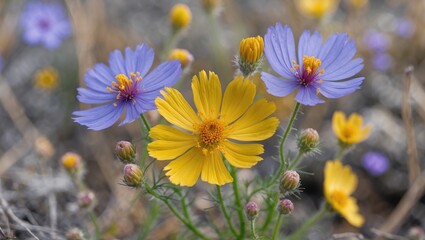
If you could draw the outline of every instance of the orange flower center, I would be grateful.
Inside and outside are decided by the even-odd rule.
[[[218,148],[220,144],[223,140],[224,138],[224,134],[225,126],[223,122],[217,119],[209,119],[211,120],[206,120],[201,123],[198,128],[199,136],[199,146],[204,149],[202,150],[206,153],[205,151],[212,151]]]
[[[333,205],[337,205],[338,206],[343,207],[347,204],[348,200],[348,199],[347,195],[340,191],[335,191],[330,194],[330,201]]]
[[[353,137],[356,133],[356,128],[355,128],[352,126],[348,124],[343,127],[341,132],[345,139],[349,139]]]

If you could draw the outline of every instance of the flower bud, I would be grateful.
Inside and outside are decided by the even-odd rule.
[[[259,211],[259,207],[256,202],[250,201],[245,206],[245,210],[248,220],[254,220],[258,215]]]
[[[69,230],[68,230],[66,234],[66,240],[85,240],[83,232],[78,228],[73,228]]]
[[[205,11],[209,14],[214,13],[219,7],[221,3],[221,0],[202,0],[202,5]]]
[[[67,152],[61,157],[61,161],[62,165],[67,172],[71,174],[76,174],[79,172],[80,172],[82,165],[81,160],[82,162],[80,155],[77,154],[72,152]]]
[[[298,188],[300,184],[300,178],[299,174],[296,171],[290,170],[284,173],[281,179],[279,187],[282,194],[292,191]]]
[[[413,240],[424,240],[425,238],[425,231],[422,227],[418,226],[412,226],[408,231],[407,235],[408,239]]]
[[[264,46],[264,42],[262,36],[256,36],[258,37],[253,37],[242,39],[240,43],[239,57],[237,62],[239,69],[245,77],[250,75],[257,71],[262,61]]]
[[[294,205],[291,200],[283,198],[281,198],[278,203],[278,207],[277,207],[280,214],[286,215],[291,213],[293,211],[294,207]]]
[[[174,5],[170,12],[170,21],[172,26],[174,30],[180,30],[188,26],[191,22],[192,16],[191,12],[189,8],[186,4],[177,4],[175,5]]]
[[[135,162],[136,152],[135,148],[132,143],[131,143],[127,141],[119,141],[116,145],[115,151],[116,155],[121,162],[125,164],[129,163],[133,163]]]
[[[305,16],[311,18],[317,18],[315,19],[321,18],[335,11],[337,8],[339,4],[339,0],[298,0],[296,2],[299,12]]]
[[[356,9],[361,9],[365,7],[365,5],[366,7],[369,1],[367,0],[349,0],[348,3],[350,6]]]
[[[127,186],[134,187],[140,187],[142,183],[143,179],[143,173],[139,166],[135,164],[126,164],[124,167],[124,182]]]
[[[298,147],[300,152],[305,153],[311,152],[317,150],[317,148],[319,144],[319,136],[318,132],[315,129],[309,128],[303,130],[298,138]]]
[[[93,206],[95,202],[95,194],[91,191],[83,191],[78,194],[78,203],[80,208],[89,208]]]
[[[169,55],[168,60],[179,60],[183,69],[184,69],[192,63],[194,59],[192,54],[188,51],[184,49],[178,49],[178,48],[172,50]]]

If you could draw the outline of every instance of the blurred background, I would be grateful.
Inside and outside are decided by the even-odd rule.
[[[178,85],[184,95],[191,99],[190,79],[202,69],[215,71],[226,85],[233,77],[236,69],[233,61],[238,52],[240,39],[265,34],[268,28],[278,22],[290,25],[297,40],[304,29],[319,30],[325,38],[335,32],[346,32],[355,40],[358,51],[357,56],[365,59],[365,67],[359,75],[367,77],[360,90],[346,97],[312,107],[303,107],[295,127],[301,129],[312,127],[320,133],[322,154],[305,158],[303,171],[314,173],[301,175],[304,191],[297,201],[292,221],[287,224],[288,233],[317,209],[323,199],[323,167],[326,160],[332,159],[337,149],[337,140],[332,131],[331,121],[333,112],[339,110],[348,114],[356,112],[362,115],[365,123],[373,125],[373,131],[370,137],[351,151],[344,161],[352,167],[359,178],[359,185],[356,195],[361,211],[368,221],[361,229],[354,229],[340,217],[327,218],[309,234],[309,239],[329,239],[332,233],[359,232],[369,239],[375,237],[373,228],[379,228],[386,220],[410,186],[408,166],[408,140],[420,162],[414,166],[418,173],[424,167],[425,139],[425,16],[425,0],[266,0],[262,1],[250,0],[129,0],[123,1],[101,0],[0,0],[0,194],[1,198],[0,225],[0,239],[5,239],[9,229],[17,239],[33,239],[28,231],[15,218],[25,222],[39,239],[64,239],[69,229],[77,227],[88,233],[96,230],[89,217],[95,214],[104,239],[180,239],[184,230],[171,215],[165,214],[147,233],[143,232],[146,220],[148,198],[138,198],[137,192],[122,185],[122,166],[114,156],[115,142],[126,140],[142,146],[138,121],[122,127],[115,126],[102,131],[88,130],[71,119],[71,112],[89,107],[76,101],[76,88],[83,85],[84,74],[97,62],[108,63],[109,53],[115,49],[133,48],[144,41],[155,50],[155,66],[168,58],[168,51],[175,47],[187,49],[193,57]],[[96,203],[90,211],[80,209],[77,188],[62,167],[60,159],[67,151],[80,154],[85,169],[84,182],[95,195]],[[406,236],[413,231],[421,232],[425,224],[425,200],[422,185],[418,200],[411,199],[414,203],[394,233],[400,236]],[[249,178],[257,174],[268,175],[275,166],[277,137],[267,141],[266,159],[253,169],[241,171],[242,176]],[[282,133],[294,103],[293,97],[275,98],[267,95],[258,74],[252,77],[260,90],[259,94],[277,103]],[[192,19],[189,25],[177,33],[171,27],[169,13],[176,3],[185,3],[190,8]],[[407,108],[411,109],[410,129],[415,135],[408,138],[402,112],[405,68],[413,65],[413,70]],[[209,186],[199,184],[192,190],[199,195],[193,204],[195,213],[202,216],[210,206],[206,198]],[[295,149],[295,132],[287,145],[288,150]],[[262,70],[273,72],[265,59]],[[158,117],[153,111],[148,117],[154,123]],[[53,33],[39,33],[46,28],[54,29]],[[37,22],[43,16],[45,22]]]

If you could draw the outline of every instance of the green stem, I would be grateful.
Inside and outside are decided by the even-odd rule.
[[[147,215],[146,220],[143,224],[143,227],[141,228],[137,238],[139,240],[143,240],[147,238],[150,231],[157,221],[158,217],[160,214],[160,210],[161,210],[158,202],[156,201],[154,201],[153,205],[148,208],[149,210],[148,214]]]
[[[171,204],[167,198],[163,198],[154,190],[147,184],[145,182],[145,187],[146,191],[154,197],[163,202],[179,220],[190,230],[201,239],[208,240],[209,238],[199,231],[197,227],[195,227],[190,219],[188,219],[180,214],[176,208]]]
[[[295,120],[298,112],[301,105],[299,102],[297,102],[294,109],[293,110],[291,117],[288,124],[286,128],[280,144],[280,153],[281,167],[279,170],[279,177],[280,175],[286,167],[287,163],[284,156],[284,145],[289,134],[292,130],[292,127]],[[283,164],[283,169],[281,169]]]
[[[221,74],[224,76],[230,76],[232,71],[231,68],[232,64],[227,64],[227,60],[225,60],[229,57],[227,55],[226,49],[223,48],[224,45],[222,43],[220,27],[216,17],[214,14],[208,14],[209,33],[210,37],[212,53],[214,61],[215,66],[216,64],[216,69],[220,69],[222,72]]]
[[[272,240],[274,240],[278,238],[279,234],[279,230],[282,217],[282,214],[279,214],[273,231]]]
[[[171,50],[175,45],[177,41],[180,31],[173,29],[172,28],[170,35],[167,39],[160,55],[162,61],[166,61]]]
[[[250,220],[250,226],[252,237],[254,240],[256,240],[258,237],[256,233],[255,226],[255,219],[251,219],[253,220]]]
[[[269,205],[267,216],[261,229],[261,230],[263,233],[267,230],[269,225],[271,222],[276,211],[277,203],[279,198],[279,194],[275,193],[275,196],[273,198],[273,203]]]
[[[97,217],[95,213],[91,210],[90,212],[89,210],[89,216],[94,226],[95,230],[95,238],[93,239],[97,240],[100,240],[101,238],[101,233],[100,228],[97,221]]]
[[[226,220],[227,224],[228,224],[231,231],[234,236],[237,237],[238,235],[230,217],[229,213],[228,213],[224,203],[221,191],[221,187],[218,185],[216,185],[217,195],[220,207]]]
[[[233,180],[232,184],[235,197],[235,203],[239,219],[240,223],[240,232],[238,240],[239,239],[244,239],[245,237],[245,217],[243,211],[243,207],[240,198],[239,190],[238,185],[238,179],[236,175],[236,171],[234,167],[232,166],[230,166],[230,172],[234,180]]]
[[[303,154],[302,152],[298,152],[298,153],[295,159],[293,160],[295,161],[292,161],[288,168],[288,170],[292,170],[296,168],[302,158]]]
[[[294,233],[289,237],[289,240],[295,240],[302,239],[302,238],[305,234],[305,232],[309,229],[321,219],[323,218],[328,211],[327,212],[326,204],[324,204],[320,207],[322,208],[311,217]]]
[[[144,128],[142,129],[145,130],[149,133],[150,130],[150,126],[147,120],[143,114],[140,115],[140,116],[143,123]],[[149,135],[147,134],[146,134],[147,136]]]

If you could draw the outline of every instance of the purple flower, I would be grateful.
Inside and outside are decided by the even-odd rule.
[[[388,170],[389,166],[389,162],[387,157],[383,154],[378,152],[368,152],[363,156],[362,163],[363,166],[368,173],[373,176],[378,176],[384,173]]]
[[[369,30],[365,35],[363,39],[363,41],[369,49],[373,51],[374,52],[386,52],[389,46],[389,39],[387,35],[373,30]]]
[[[2,56],[0,54],[0,73],[3,69],[4,65],[4,60]]]
[[[84,103],[101,105],[90,109],[79,111],[73,113],[75,121],[93,130],[100,130],[109,127],[115,123],[125,110],[125,118],[120,124],[120,126],[131,122],[138,118],[141,114],[147,111],[156,109],[154,102],[155,98],[160,95],[160,91],[166,86],[173,86],[178,80],[181,74],[181,68],[178,60],[170,61],[162,63],[148,74],[147,73],[151,67],[154,59],[154,51],[145,44],[141,44],[136,47],[135,51],[126,47],[124,58],[120,51],[116,50],[110,54],[109,63],[109,67],[102,63],[96,64],[93,68],[89,70],[84,79],[88,88],[78,88],[78,100]]]
[[[390,55],[384,52],[382,53],[377,53],[373,56],[372,61],[374,68],[380,71],[385,71],[389,69],[392,63],[392,59]]]
[[[364,79],[363,77],[349,79],[359,72],[363,67],[363,59],[360,58],[352,59],[356,52],[354,41],[349,39],[347,34],[332,34],[323,44],[321,34],[317,31],[312,34],[308,31],[304,31],[299,40],[298,47],[298,57],[297,59],[293,34],[289,26],[277,23],[275,27],[270,27],[265,36],[265,54],[268,61],[274,71],[278,73],[281,77],[277,77],[263,71],[261,75],[268,92],[272,95],[280,97],[285,96],[298,89],[295,99],[299,103],[312,106],[325,101],[318,97],[319,93],[328,98],[339,98],[351,93],[360,88],[360,86]]]
[[[61,45],[64,38],[68,37],[71,33],[71,27],[62,5],[56,2],[45,2],[33,0],[28,2],[25,6],[20,18],[20,22],[23,29],[23,40],[30,45],[36,45],[40,44],[49,49],[53,49],[57,48]]]
[[[414,34],[415,30],[415,26],[410,20],[406,19],[401,19],[396,23],[395,32],[398,36],[405,38],[408,38],[412,36]]]

